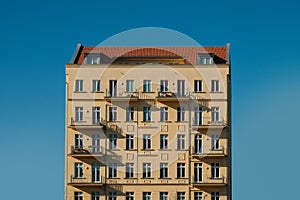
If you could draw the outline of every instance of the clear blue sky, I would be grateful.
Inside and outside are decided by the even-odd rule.
[[[300,161],[299,146],[300,133],[299,129],[300,69],[299,49],[300,45],[300,5],[297,0],[275,1],[254,0],[250,1],[156,1],[63,1],[53,0],[48,2],[42,1],[15,1],[2,1],[0,9],[0,45],[1,71],[0,75],[1,93],[0,100],[1,118],[0,145],[2,149],[0,167],[1,174],[0,189],[1,199],[6,200],[24,199],[37,200],[50,200],[63,199],[64,131],[64,64],[69,61],[78,42],[88,45],[96,45],[110,36],[132,28],[150,26],[170,28],[189,35],[203,45],[224,45],[229,41],[232,45],[232,59],[234,124],[234,183],[233,187],[234,199],[250,200],[255,199],[297,199],[300,179],[299,168]]]

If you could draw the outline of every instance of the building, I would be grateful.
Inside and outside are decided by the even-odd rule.
[[[231,98],[230,59],[230,45],[219,47],[89,47],[78,44],[70,63],[66,65],[66,105],[65,200],[131,200],[136,199],[151,200],[186,200],[232,200],[231,184]]]

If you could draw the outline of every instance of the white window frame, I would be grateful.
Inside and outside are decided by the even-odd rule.
[[[212,179],[216,179],[220,178],[220,163],[211,163],[211,177]]]
[[[168,163],[160,163],[160,178],[168,178]]]
[[[151,200],[151,192],[143,192],[143,200]]]
[[[117,193],[115,192],[109,192],[108,197],[109,195],[109,200],[117,200]]]
[[[79,107],[75,107],[75,120],[76,122],[80,122],[83,121],[83,112],[84,114],[83,107],[81,106],[77,106]]]
[[[75,149],[82,149],[83,147],[83,134],[75,134]]]
[[[83,92],[84,90],[84,81],[80,79],[76,80],[75,81],[75,92]]]
[[[143,92],[151,92],[152,90],[152,81],[150,80],[143,80]]]
[[[218,80],[211,80],[211,91],[212,93],[216,93],[220,92],[220,81]]]
[[[113,107],[109,107],[109,121],[117,121],[117,107],[111,106]]]
[[[180,97],[185,96],[185,80],[177,80],[177,96]]]
[[[110,134],[109,137],[109,149],[112,150],[118,149],[117,148],[117,134]]]
[[[126,169],[125,174],[125,178],[134,178],[134,163],[126,163],[126,167],[125,171]]]
[[[134,107],[126,107],[126,121],[130,122],[128,121],[134,121]]]
[[[144,134],[143,137],[143,150],[150,150],[151,148],[151,135],[149,134]]]
[[[92,200],[100,200],[100,192],[92,192]]]
[[[74,178],[82,178],[84,177],[83,164],[84,163],[79,162],[75,162],[74,165]]]
[[[133,150],[134,148],[134,134],[126,134],[126,150]]]
[[[220,144],[219,135],[215,134],[214,133],[211,137],[211,150],[219,150],[220,148]]]
[[[135,83],[134,85],[134,80],[126,80],[126,92],[130,92],[128,93],[133,92],[134,92],[135,88],[134,90],[135,86],[134,88]]]
[[[151,178],[152,174],[151,167],[151,163],[143,163],[143,178]]]
[[[160,192],[160,200],[168,200],[168,192]]]
[[[208,54],[207,54],[202,53],[198,54],[198,64],[206,65],[213,64],[213,56],[212,56]]]
[[[160,110],[160,121],[164,122],[168,121],[168,107],[161,107]]]
[[[100,134],[93,134],[92,137],[92,153],[99,153],[101,152],[100,143]]]
[[[93,125],[100,125],[101,119],[101,108],[99,107],[92,107],[93,113],[93,118],[92,116],[93,123],[92,121]]]
[[[185,121],[185,108],[183,107],[177,107],[177,121],[180,122]]]
[[[202,85],[202,80],[194,80],[194,92],[202,92],[203,90],[203,86],[202,88],[203,83]]]
[[[185,198],[186,200],[185,195],[186,197],[185,192],[177,192],[177,200],[185,200]]]
[[[143,121],[147,122],[148,120],[148,122],[151,121],[152,118],[151,113],[151,107],[143,107]]]
[[[185,134],[178,134],[177,137],[177,150],[185,150]]]
[[[164,150],[168,149],[168,134],[161,134],[160,137],[160,149]]]
[[[100,92],[101,90],[101,81],[99,80],[92,80],[92,92]]]
[[[77,200],[83,200],[83,192],[74,192],[74,199]]]
[[[177,163],[177,178],[185,178],[186,176],[186,170],[185,172],[186,164],[184,163]]]
[[[84,56],[84,64],[100,64],[100,54],[90,53],[86,54]]]
[[[202,134],[195,134],[194,137],[194,153],[198,154],[202,153],[203,150],[202,145],[203,145],[202,142],[203,142],[202,139]]]
[[[220,108],[218,107],[211,107],[211,121],[214,122],[220,122]]]
[[[194,192],[194,200],[202,200],[202,196],[203,198],[202,194],[204,193],[200,192]]]
[[[109,178],[117,178],[117,164],[115,163],[109,163]]]
[[[168,92],[168,80],[161,80],[160,83],[160,92]]]
[[[203,125],[203,111],[202,107],[195,107],[194,110],[194,125],[199,125],[197,126],[202,125]]]
[[[212,200],[220,200],[220,193],[218,192],[212,192],[211,195],[212,196]]]
[[[203,170],[202,165],[203,167],[202,163],[194,163],[194,180],[197,184],[198,183],[203,181]]]
[[[127,192],[125,193],[126,195],[126,200],[134,200],[134,192]]]

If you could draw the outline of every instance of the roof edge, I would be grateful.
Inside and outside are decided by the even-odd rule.
[[[82,50],[83,46],[81,43],[78,43],[72,57],[70,61],[70,64],[75,64],[75,63],[77,60],[79,56],[80,51]]]

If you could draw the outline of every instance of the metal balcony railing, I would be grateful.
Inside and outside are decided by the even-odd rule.
[[[197,149],[193,148],[193,152],[191,152],[195,155],[200,155],[198,156],[207,155],[223,155],[225,154],[225,150],[224,147],[221,147],[217,149],[216,148],[204,149],[205,148]]]
[[[102,154],[100,153],[104,152],[104,148],[99,145],[81,145],[77,146],[73,145],[75,146],[71,146],[71,154]]]
[[[72,175],[70,177],[69,183],[72,184],[104,184],[105,182],[105,177],[101,176],[84,175],[81,177],[76,177]]]
[[[131,92],[124,90],[117,90],[117,91],[113,93],[108,90],[106,90],[106,94],[105,97],[108,98],[138,98],[139,96],[139,92],[135,91]]]
[[[199,177],[193,176],[192,179],[193,184],[213,184],[211,185],[216,184],[226,184],[226,178],[224,176],[218,177]]]
[[[195,126],[225,126],[226,124],[224,120],[225,119],[222,119],[218,121],[212,121],[210,117],[203,117],[199,118],[192,118],[192,125]]]

